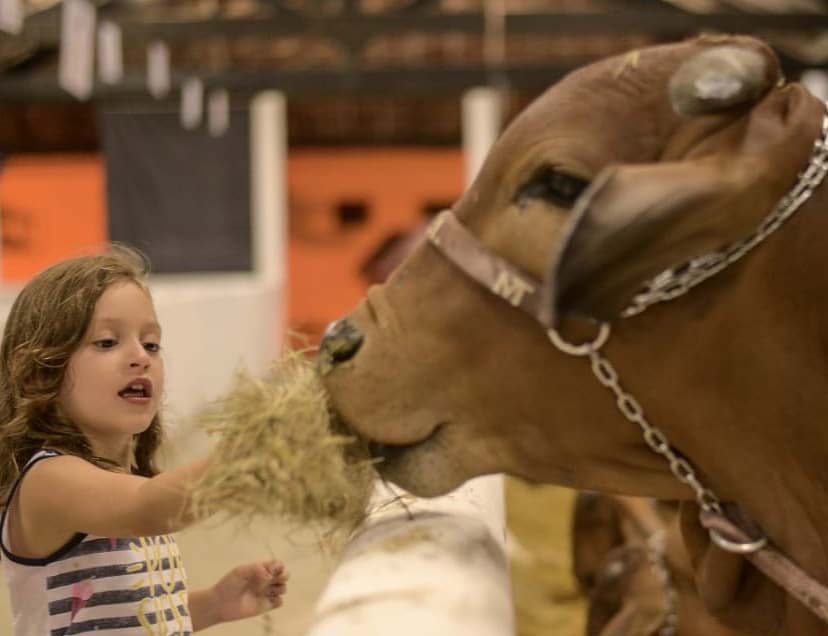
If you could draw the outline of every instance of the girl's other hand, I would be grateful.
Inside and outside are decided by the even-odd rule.
[[[247,564],[236,567],[219,580],[213,587],[214,609],[220,622],[231,621],[255,616],[282,606],[288,574],[281,562],[273,560]]]

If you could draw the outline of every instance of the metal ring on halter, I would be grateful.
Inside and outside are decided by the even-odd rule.
[[[768,541],[767,537],[763,536],[753,541],[743,542],[736,542],[726,538],[714,528],[708,528],[709,534],[711,539],[717,546],[726,551],[737,554],[751,554],[757,552],[762,549],[767,545]]]
[[[550,328],[547,332],[548,336],[553,344],[564,353],[575,356],[585,356],[599,350],[606,342],[610,334],[610,327],[608,323],[600,323],[599,332],[593,341],[576,345],[567,342],[563,339],[555,328]]]

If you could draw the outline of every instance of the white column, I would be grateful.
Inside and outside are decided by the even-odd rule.
[[[462,99],[462,139],[465,164],[466,185],[470,185],[481,166],[491,147],[499,135],[502,118],[501,95],[496,89],[488,87],[476,87],[465,92]]]
[[[825,101],[828,100],[828,73],[820,69],[809,69],[801,73],[800,82],[814,95],[821,100]]]
[[[452,636],[511,636],[514,632],[514,620],[506,545],[506,533],[503,479],[500,475],[474,479],[449,495],[432,499],[417,499],[398,491],[389,493],[384,485],[378,486],[374,501],[386,501],[394,494],[405,496],[407,510],[399,504],[392,504],[372,513],[350,541],[318,604],[308,636],[420,636],[434,634]],[[500,120],[499,97],[493,89],[479,88],[468,92],[463,99],[463,143],[466,160],[467,183],[471,181],[499,132]]]
[[[258,94],[252,101],[250,108],[251,198],[252,251],[254,272],[260,281],[275,290],[278,307],[277,324],[273,325],[274,331],[281,333],[287,314],[286,306],[287,298],[285,293],[287,276],[287,221],[286,166],[287,144],[286,99],[282,93],[275,91],[267,91]],[[276,351],[280,350],[280,343],[276,343]]]

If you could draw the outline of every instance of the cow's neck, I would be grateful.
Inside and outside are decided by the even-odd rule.
[[[828,328],[828,290],[823,276],[825,256],[828,252],[828,203],[823,185],[790,226],[751,257],[750,276],[737,269],[705,284],[710,286],[704,295],[701,288],[672,308],[654,309],[651,317],[640,316],[651,343],[646,351],[675,351],[657,373],[659,388],[641,386],[652,420],[666,431],[673,444],[691,459],[706,482],[722,499],[735,501],[761,526],[776,547],[812,577],[828,587]],[[684,505],[683,526],[701,594],[717,615],[745,633],[779,636],[828,635],[828,626],[739,557],[725,557],[698,524],[696,506]],[[658,329],[669,310],[679,310],[693,324],[679,332]],[[646,353],[638,352],[622,366],[631,369],[647,368]],[[676,404],[684,404],[684,410],[677,413]],[[640,383],[630,377],[631,387]]]

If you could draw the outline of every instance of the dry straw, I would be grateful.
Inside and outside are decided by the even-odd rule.
[[[240,372],[232,389],[222,398],[210,406],[205,414],[207,431],[218,436],[209,470],[194,487],[193,502],[197,513],[203,517],[219,513],[244,523],[256,517],[277,518],[298,525],[350,532],[363,519],[376,475],[366,444],[348,433],[330,412],[328,398],[313,362],[300,352],[289,352],[265,376],[258,378],[247,372]]]

